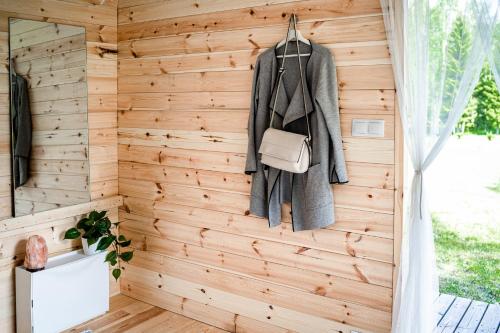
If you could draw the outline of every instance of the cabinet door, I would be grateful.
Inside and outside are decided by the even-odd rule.
[[[108,265],[104,262],[105,252],[96,255],[85,257],[79,260],[38,272],[33,275],[33,321],[34,333],[48,333],[58,332],[93,318],[106,312],[109,307],[109,276]]]

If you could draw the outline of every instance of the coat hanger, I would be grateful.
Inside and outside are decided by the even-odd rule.
[[[296,29],[297,18],[296,14],[292,14],[289,21],[293,22],[293,25],[289,30],[286,37],[281,41],[277,44],[276,49],[280,48],[288,42],[290,41],[297,40],[307,45],[311,45],[310,41],[304,37],[303,36],[300,31],[301,30]],[[277,58],[289,57],[306,56],[310,56],[310,53],[302,54],[299,53],[299,55],[295,54],[287,55],[278,55]]]

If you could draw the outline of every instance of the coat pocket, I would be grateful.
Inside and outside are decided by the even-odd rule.
[[[317,164],[310,167],[307,172],[305,182],[306,180],[305,189],[305,206],[307,210],[315,209],[327,205],[333,205],[333,198],[330,187],[326,170],[322,168],[321,164]]]

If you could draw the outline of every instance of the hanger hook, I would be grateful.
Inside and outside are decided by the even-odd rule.
[[[298,38],[296,28],[297,30],[297,15],[294,13],[292,13],[290,18],[290,22],[289,26],[292,25],[292,28],[294,32],[294,37],[297,38]]]

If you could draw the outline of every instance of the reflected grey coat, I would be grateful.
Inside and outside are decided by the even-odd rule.
[[[11,74],[11,116],[12,130],[13,172],[14,188],[21,186],[28,181],[30,172],[29,169],[31,150],[32,136],[32,129],[30,105],[28,93],[28,83],[26,79],[19,75]]]
[[[295,174],[262,165],[258,153],[264,132],[269,126],[271,112],[276,92],[278,72],[282,59],[275,57],[283,52],[283,47],[277,50],[274,46],[262,53],[256,61],[253,84],[251,107],[248,125],[248,133],[249,139],[245,173],[253,175],[252,182],[250,212],[258,216],[268,217],[270,227],[279,225],[281,218],[281,203],[291,202],[293,227],[294,231],[322,228],[334,223],[334,214],[333,197],[330,184],[348,182],[340,129],[336,72],[330,50],[312,42],[310,46],[300,43],[300,54],[311,53],[310,57],[301,57],[302,67],[305,73],[306,89],[306,106],[303,100],[298,61],[296,57],[287,58],[281,86],[277,101],[273,127],[296,133],[308,135],[305,114],[307,109],[311,128],[312,164],[305,174]],[[289,43],[287,54],[297,54],[295,43]]]

